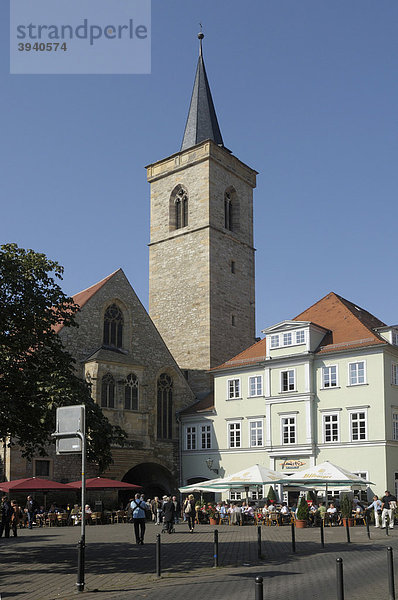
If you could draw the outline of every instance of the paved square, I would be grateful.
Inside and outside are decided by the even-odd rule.
[[[278,600],[297,597],[330,600],[336,599],[336,557],[343,557],[344,564],[345,596],[347,600],[362,600],[367,597],[377,600],[388,599],[387,563],[387,546],[391,545],[398,553],[398,528],[387,537],[385,531],[372,528],[369,542],[364,526],[350,529],[352,544],[347,544],[345,528],[325,528],[325,549],[321,549],[319,528],[296,530],[296,554],[292,553],[290,527],[261,527],[262,539],[262,560],[257,558],[257,527],[219,527],[219,568],[214,570],[213,547],[214,526],[197,526],[193,535],[184,524],[176,526],[176,534],[162,534],[162,578],[157,578],[155,572],[155,541],[161,528],[149,523],[147,529],[144,547],[133,544],[133,528],[131,524],[102,525],[86,527],[86,565],[85,592],[80,594],[76,592],[77,544],[80,537],[80,527],[57,527],[18,531],[18,538],[0,539],[1,566],[0,575],[0,587],[1,599],[52,600],[69,600],[77,596],[91,600],[129,600],[135,598],[181,600],[187,597],[238,600],[255,599],[254,580],[257,575],[264,577],[264,598]]]

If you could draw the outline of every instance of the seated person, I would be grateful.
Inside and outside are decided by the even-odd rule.
[[[330,503],[328,508],[327,511],[328,518],[332,526],[338,524],[339,519],[338,514],[337,508],[335,507],[334,503]]]
[[[283,502],[280,511],[281,524],[290,522],[291,514],[289,507],[288,507],[286,502]]]

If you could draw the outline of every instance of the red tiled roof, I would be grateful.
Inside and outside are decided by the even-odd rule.
[[[240,366],[247,366],[252,363],[256,363],[265,360],[266,352],[266,348],[265,337],[248,348],[244,351],[232,358],[221,365],[213,368],[211,371],[228,368]]]
[[[344,349],[354,348],[382,344],[386,343],[373,329],[377,327],[383,327],[385,324],[367,311],[338,295],[333,292],[329,292],[326,296],[294,318],[294,320],[301,321],[310,321],[330,330],[331,333],[325,337],[318,352],[323,353]]]
[[[369,312],[333,292],[331,292],[293,319],[297,321],[308,321],[329,331],[324,338],[320,347],[317,352],[324,353],[347,349],[351,349],[381,344],[386,344],[385,340],[372,329],[386,325]],[[230,368],[248,366],[265,360],[266,352],[266,343],[264,338],[247,349],[224,363],[212,369],[214,371]]]
[[[97,291],[119,271],[122,269],[118,269],[118,270],[109,275],[100,281],[96,283],[90,287],[72,296],[73,301],[81,308],[90,300],[90,298],[94,296]],[[53,328],[57,334],[63,328],[63,324],[59,324]]]

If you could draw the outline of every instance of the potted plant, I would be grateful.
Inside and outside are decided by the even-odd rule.
[[[273,486],[271,485],[268,492],[267,498],[270,503],[275,503],[277,499]]]
[[[218,514],[215,505],[211,503],[208,503],[207,508],[207,513],[209,517],[210,526],[211,525],[216,525],[217,523],[217,518]]]
[[[302,496],[299,503],[297,510],[296,517],[296,527],[299,528],[303,528],[307,527],[309,515],[309,508],[306,500],[304,496]]]
[[[349,522],[349,526],[352,527],[354,523],[354,520],[352,516],[352,502],[348,495],[344,494],[342,497],[340,505],[340,509],[344,526],[347,526],[347,521]]]

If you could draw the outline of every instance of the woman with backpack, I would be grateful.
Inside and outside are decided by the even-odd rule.
[[[193,494],[190,494],[186,499],[184,502],[183,507],[183,512],[187,520],[188,526],[191,533],[193,533],[194,529],[195,519],[195,502]]]

